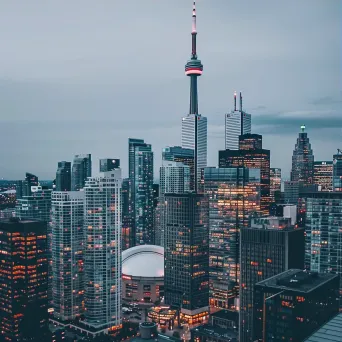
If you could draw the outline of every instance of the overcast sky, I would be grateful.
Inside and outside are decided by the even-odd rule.
[[[161,161],[161,149],[168,145],[180,145],[181,119],[187,113],[189,106],[189,79],[184,74],[184,66],[191,53],[191,0],[80,0],[40,1],[0,0],[0,176],[9,179],[23,179],[26,171],[37,174],[40,179],[54,179],[58,160],[71,161],[74,154],[92,153],[94,174],[98,168],[98,159],[107,157],[120,158],[124,174],[127,175],[128,137],[141,138],[152,144],[155,155],[155,178]],[[341,0],[288,0],[284,1],[264,0],[197,0],[198,54],[204,66],[203,76],[199,80],[199,112],[208,117],[208,165],[217,166],[218,150],[224,148],[224,114],[232,109],[234,89],[243,92],[245,110],[252,114],[252,132],[263,134],[264,148],[271,149],[271,164],[289,174],[292,151],[302,123],[306,125],[316,160],[330,160],[338,147],[342,149],[341,32]]]

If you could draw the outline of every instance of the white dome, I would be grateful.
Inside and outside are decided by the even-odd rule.
[[[164,277],[164,248],[160,246],[152,245],[142,245],[140,246],[136,246],[122,252],[122,274],[131,276],[136,277]]]

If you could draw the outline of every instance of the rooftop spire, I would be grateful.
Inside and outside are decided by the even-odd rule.
[[[305,125],[301,125],[301,132],[304,133],[305,129]]]
[[[235,90],[234,93],[234,110],[235,112],[237,107],[236,106],[236,98],[237,94]]]
[[[191,31],[192,37],[192,59],[197,59],[196,44],[197,27],[196,26],[196,5],[194,0],[193,4],[192,21],[192,33]]]

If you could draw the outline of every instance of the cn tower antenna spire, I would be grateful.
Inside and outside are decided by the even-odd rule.
[[[194,0],[193,4],[192,21],[192,33],[191,31],[192,37],[192,59],[196,59],[197,58],[196,43],[197,28],[196,25],[196,4]]]

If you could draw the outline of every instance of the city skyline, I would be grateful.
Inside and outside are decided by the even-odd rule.
[[[58,160],[72,161],[74,154],[92,153],[95,165],[98,159],[110,156],[121,159],[124,177],[128,175],[126,143],[128,137],[146,139],[152,146],[155,157],[155,175],[161,164],[161,151],[166,146],[181,145],[180,129],[182,117],[188,112],[188,85],[182,67],[187,58],[191,39],[188,15],[191,2],[179,1],[170,2],[136,2],[133,14],[132,7],[124,2],[82,5],[68,4],[69,12],[61,3],[41,5],[38,1],[31,1],[30,6],[22,5],[23,11],[17,11],[17,5],[9,3],[4,6],[2,24],[14,28],[0,32],[6,54],[1,57],[0,76],[0,103],[2,135],[0,141],[7,148],[1,150],[0,178],[23,179],[26,171],[36,174],[42,179],[54,179]],[[224,114],[233,110],[233,90],[244,92],[244,109],[253,115],[252,133],[263,134],[264,148],[271,149],[271,166],[282,168],[285,178],[289,177],[292,152],[301,124],[305,124],[317,160],[331,160],[339,145],[341,134],[339,112],[342,108],[342,95],[339,89],[339,3],[331,1],[307,1],[276,4],[266,0],[257,4],[244,0],[238,4],[220,0],[213,9],[208,1],[201,1],[196,8],[201,19],[198,25],[198,54],[205,63],[205,73],[201,80],[199,99],[200,113],[208,118],[208,166],[218,166],[217,151],[224,149]],[[12,132],[16,139],[8,143],[6,132]],[[136,101],[129,101],[133,95]],[[39,8],[39,16],[34,15]],[[165,70],[165,57],[168,62]]]

